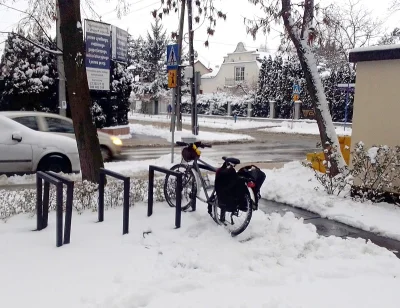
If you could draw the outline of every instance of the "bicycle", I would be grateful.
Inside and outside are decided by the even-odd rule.
[[[182,210],[187,211],[193,204],[196,198],[204,203],[208,204],[208,211],[210,215],[217,224],[225,226],[233,236],[239,235],[247,228],[251,220],[253,211],[258,209],[259,189],[265,179],[265,173],[263,179],[257,181],[256,176],[252,175],[250,170],[241,170],[240,177],[247,188],[240,206],[224,205],[219,202],[215,186],[210,183],[202,174],[200,169],[211,172],[216,173],[222,168],[234,168],[241,163],[239,159],[231,157],[221,157],[224,161],[222,167],[217,169],[204,161],[200,159],[201,153],[199,148],[210,148],[213,146],[200,142],[190,143],[180,142],[176,142],[177,146],[183,146],[181,163],[172,166],[170,170],[177,171],[183,173],[182,184]],[[166,175],[164,183],[164,195],[169,206],[174,207],[176,198],[175,193],[176,180],[168,175]],[[204,194],[205,198],[200,195],[201,190]]]

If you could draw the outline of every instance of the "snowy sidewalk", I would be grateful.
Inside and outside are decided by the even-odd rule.
[[[2,291],[2,306],[9,308],[29,307],[34,308],[96,308],[139,307],[214,308],[335,308],[374,307],[397,308],[400,298],[400,260],[387,250],[359,239],[319,236],[312,224],[305,224],[291,213],[266,215],[261,211],[255,212],[249,227],[241,236],[233,238],[221,227],[217,226],[209,216],[204,204],[199,204],[197,211],[182,214],[182,229],[175,230],[173,225],[174,210],[163,203],[155,205],[153,217],[147,218],[145,204],[135,204],[130,211],[130,234],[121,236],[122,208],[108,209],[103,223],[97,223],[97,214],[87,210],[81,215],[73,214],[71,244],[55,249],[55,212],[50,213],[48,229],[38,232],[32,232],[36,220],[28,214],[15,216],[6,223],[0,224],[1,264],[0,287]]]
[[[314,225],[318,233],[323,236],[335,236],[345,238],[349,237],[354,238],[361,238],[370,241],[379,246],[386,248],[394,253],[398,257],[400,258],[400,241],[395,240],[377,235],[371,232],[365,231],[336,221],[321,217],[321,216],[315,213],[278,202],[261,199],[259,206],[260,210],[267,214],[278,213],[283,216],[288,212],[292,212],[298,219],[302,218],[305,223],[310,223]]]
[[[368,201],[362,203],[354,200],[350,196],[350,192],[348,187],[340,196],[330,195],[326,194],[322,187],[315,178],[314,173],[311,169],[302,166],[300,162],[292,162],[284,165],[282,169],[266,170],[267,177],[266,181],[261,190],[261,194],[263,198],[280,203],[289,204],[295,207],[315,213],[322,217],[335,221],[381,236],[400,241],[400,207],[395,205],[382,202],[375,204]]]

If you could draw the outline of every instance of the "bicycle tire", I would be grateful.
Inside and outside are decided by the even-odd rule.
[[[230,233],[232,236],[236,236],[240,234],[245,231],[251,221],[253,209],[252,205],[252,201],[249,194],[246,194],[245,199],[246,197],[247,209],[249,209],[245,212],[239,210],[238,212],[245,213],[245,218],[243,222],[236,229],[230,230],[227,228]],[[223,219],[225,219],[225,216],[230,213],[231,216],[232,214],[233,213],[223,210],[223,209],[219,207],[218,202],[217,196],[215,194],[215,200],[213,204],[213,215],[212,215],[215,222],[219,225],[223,225],[223,226],[227,227],[228,223],[227,225],[224,221],[222,221],[220,216],[224,215]],[[218,214],[220,210],[221,214]]]
[[[182,211],[188,210],[192,205],[191,194],[197,195],[197,183],[196,178],[191,167],[187,165],[183,164],[176,164],[169,169],[173,171],[183,172],[184,174],[182,178],[182,206],[181,204]],[[164,187],[163,187],[165,199],[170,207],[176,207],[176,199],[174,199],[175,187],[169,187],[170,175],[167,174],[164,181]],[[194,191],[192,191],[192,184],[194,181]],[[183,171],[179,170],[182,167]]]

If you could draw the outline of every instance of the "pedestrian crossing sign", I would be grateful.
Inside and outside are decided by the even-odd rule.
[[[168,70],[168,87],[171,88],[176,88],[177,84],[177,70]]]
[[[170,70],[177,69],[179,64],[179,57],[178,44],[175,44],[171,45],[167,45],[167,70]]]

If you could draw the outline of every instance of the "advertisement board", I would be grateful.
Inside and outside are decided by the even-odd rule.
[[[103,23],[89,20],[85,20],[86,53],[86,57],[85,61],[88,80],[89,90],[110,91],[110,62],[111,44],[110,25]]]
[[[117,61],[127,63],[128,41],[128,32],[117,27],[113,26],[112,27],[112,59],[114,59]]]

